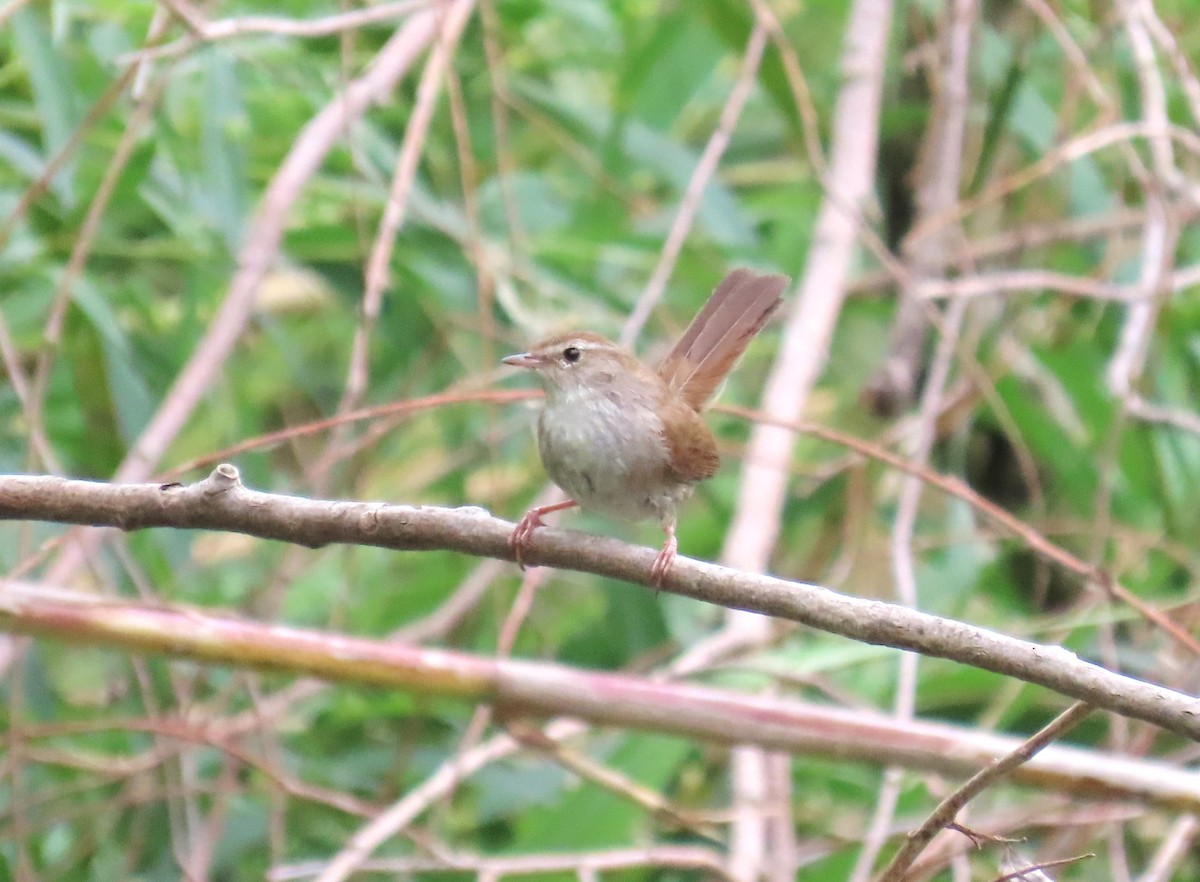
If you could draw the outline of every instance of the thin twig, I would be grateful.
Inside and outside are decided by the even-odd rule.
[[[773,424],[837,443],[906,472],[920,475],[929,483],[967,502],[990,519],[1023,540],[1037,553],[1077,574],[1132,608],[1193,654],[1200,655],[1200,642],[1185,629],[1121,584],[1108,572],[1098,568],[1042,535],[1037,529],[984,497],[959,478],[926,469],[876,445],[824,426],[808,423],[773,421],[767,416],[745,408],[722,405],[713,409],[763,423]]]
[[[927,131],[916,199],[921,219],[949,211],[957,203],[969,99],[968,75],[971,41],[978,8],[975,0],[955,0],[948,4],[944,30],[944,50],[938,78],[940,90]],[[927,462],[937,435],[937,423],[966,312],[966,301],[955,300],[948,309],[929,376],[921,400],[917,432],[909,458],[921,466]],[[901,605],[918,607],[916,564],[912,544],[924,482],[909,474],[903,481],[889,543],[896,599]],[[885,773],[868,830],[849,878],[854,882],[868,879],[891,826],[903,783],[902,771],[894,766]],[[915,301],[914,285],[919,280],[942,277],[946,271],[947,242],[954,238],[955,228],[948,226],[904,249],[909,261],[906,276],[912,283],[903,287],[901,312],[905,301]],[[919,655],[904,654],[899,658],[893,713],[899,719],[911,719],[915,713]],[[909,329],[924,337],[924,328]]]
[[[490,97],[490,109],[496,145],[495,155],[501,198],[505,213],[508,242],[515,266],[519,271],[524,269],[529,248],[518,206],[518,200],[514,190],[519,166],[514,158],[509,127],[508,108],[514,106],[514,98],[508,86],[508,74],[501,40],[499,19],[495,7],[495,0],[480,0],[480,16],[483,26],[483,41],[484,55],[492,86]]]
[[[256,217],[239,254],[238,265],[227,294],[211,324],[168,390],[154,415],[133,444],[113,477],[118,481],[145,480],[211,386],[212,378],[222,368],[250,319],[261,281],[274,263],[292,205],[313,173],[317,170],[348,124],[380,96],[388,93],[434,35],[436,16],[428,9],[410,16],[404,27],[381,48],[368,72],[345,88],[304,127],[264,193]],[[69,581],[90,549],[71,544],[49,573],[51,581]]]
[[[462,31],[474,6],[474,0],[455,0],[438,11],[439,33],[419,81],[415,103],[405,131],[384,210],[365,271],[365,287],[359,324],[355,332],[345,388],[338,410],[344,412],[358,406],[367,387],[369,372],[368,360],[370,340],[381,310],[384,292],[390,281],[390,262],[397,234],[407,215],[409,196],[415,181],[417,168],[445,74]]]
[[[981,273],[954,279],[935,279],[923,280],[916,285],[916,296],[931,299],[951,298],[955,299],[994,296],[1009,293],[1049,291],[1101,301],[1113,301],[1130,302],[1139,300],[1143,294],[1125,285],[1089,279],[1048,270],[1034,269],[1020,269],[991,273]]]
[[[4,249],[16,228],[32,206],[45,193],[64,166],[85,141],[88,134],[110,111],[135,78],[139,69],[137,65],[128,66],[120,77],[112,82],[103,93],[93,104],[84,118],[72,132],[70,137],[46,164],[37,180],[25,190],[0,227],[0,252]]]
[[[992,882],[1011,882],[1015,880],[1019,882],[1039,882],[1039,877],[1049,879],[1041,870],[1056,868],[1094,858],[1095,854],[1090,852],[1065,858],[1023,865],[991,881]]]
[[[23,412],[27,414],[31,412],[32,404],[30,400],[29,381],[20,362],[20,354],[10,332],[3,312],[0,310],[0,364],[3,364],[10,386]],[[45,432],[45,428],[41,420],[28,420],[28,428],[30,448],[46,471],[57,474],[63,474],[63,470]]]
[[[757,17],[743,57],[741,68],[719,117],[717,126],[710,137],[689,180],[655,268],[644,290],[623,326],[619,341],[626,347],[631,346],[660,299],[694,221],[707,185],[715,173],[755,83],[768,37],[768,29],[762,19]]]
[[[841,68],[847,73],[835,109],[827,191],[818,214],[804,276],[785,324],[780,351],[764,385],[762,410],[773,420],[789,423],[798,420],[824,363],[842,304],[853,255],[862,225],[860,210],[870,191],[878,148],[878,127],[882,77],[892,10],[889,0],[855,0],[850,13]],[[785,501],[786,477],[795,441],[793,432],[775,425],[758,425],[750,438],[740,481],[735,516],[726,537],[722,559],[744,570],[765,568],[779,533],[779,518]]]
[[[878,878],[880,882],[902,882],[908,870],[935,835],[952,822],[966,804],[985,789],[1003,778],[1072,728],[1096,709],[1080,701],[1073,705],[1025,742],[1020,747],[981,770],[941,802],[918,829],[910,833],[900,850]]]
[[[751,0],[757,19],[767,25],[771,41],[780,54],[791,91],[793,95],[802,126],[806,155],[818,177],[824,180],[828,173],[828,165],[821,142],[819,116],[800,62],[799,56],[770,5],[764,0]]]
[[[1061,144],[1044,154],[1040,159],[994,183],[975,196],[961,201],[950,214],[933,218],[911,231],[910,236],[915,239],[933,232],[943,224],[960,220],[1005,197],[1026,187],[1051,174],[1064,165],[1099,151],[1138,140],[1167,137],[1193,154],[1200,154],[1200,135],[1175,125],[1163,127],[1149,124],[1144,121],[1120,122],[1102,126]]]
[[[428,8],[411,16],[402,28],[380,50],[368,72],[350,84],[306,124],[263,195],[258,212],[239,255],[238,266],[225,299],[202,341],[198,344],[157,411],[116,473],[117,481],[139,480],[149,474],[203,395],[209,390],[213,373],[221,369],[251,315],[260,282],[274,262],[291,207],[303,187],[345,131],[345,127],[381,96],[388,94],[433,37],[437,18]]]
[[[457,852],[436,855],[371,859],[362,861],[358,866],[359,871],[406,878],[417,873],[434,873],[447,871],[472,872],[481,880],[512,876],[573,872],[583,879],[585,872],[599,873],[603,871],[640,870],[651,868],[705,871],[726,882],[737,882],[725,869],[722,855],[711,848],[692,845],[656,845],[646,847],[577,853],[560,853],[498,856],[469,854]],[[312,862],[277,867],[267,873],[268,882],[290,882],[316,875],[324,865]]]
[[[188,36],[173,42],[132,52],[118,58],[119,63],[139,62],[180,56],[204,43],[254,34],[266,34],[290,37],[318,37],[331,35],[393,20],[428,6],[436,0],[396,0],[396,1],[334,14],[311,20],[292,19],[275,16],[249,16],[213,21],[195,20]]]
[[[517,751],[520,744],[509,735],[498,735],[465,754],[453,757],[445,762],[419,786],[411,790],[400,800],[360,829],[321,871],[315,882],[340,882],[360,867],[380,845],[414,820],[437,800],[454,790],[460,782],[482,768]],[[583,727],[572,721],[559,721],[546,728],[546,737],[553,739],[562,739],[578,733]]]
[[[1180,816],[1171,827],[1138,882],[1170,882],[1179,866],[1190,854],[1194,853],[1195,840],[1200,831],[1200,818],[1193,814]]]
[[[783,331],[783,342],[763,389],[763,410],[775,420],[792,421],[799,417],[822,367],[844,297],[851,258],[862,229],[861,208],[869,193],[877,149],[879,104],[891,11],[890,0],[855,0],[847,20],[841,62],[845,80],[838,94],[824,195],[812,239],[806,270]],[[765,571],[779,532],[795,435],[772,425],[755,426],[742,467],[734,516],[723,545],[721,561],[744,570]],[[736,812],[739,818],[732,831],[730,868],[740,878],[761,878],[771,866],[779,873],[789,872],[779,856],[766,854],[773,843],[785,842],[783,851],[793,853],[794,825],[788,817],[766,818],[757,795],[766,796],[771,765],[769,758],[748,747],[735,750],[732,759]],[[727,615],[723,643],[748,646],[766,641],[770,623],[737,612]],[[679,664],[691,664],[696,655],[688,652]]]
[[[506,727],[510,734],[526,746],[551,759],[565,769],[658,817],[682,829],[711,841],[718,845],[724,845],[724,839],[715,825],[673,804],[659,793],[624,774],[571,749],[561,740],[547,738],[542,731],[524,724],[510,722]]]
[[[43,419],[44,401],[73,290],[85,266],[106,209],[123,173],[168,82],[167,78],[161,78],[141,97],[128,117],[128,122],[89,206],[84,220],[74,235],[71,252],[52,298],[48,317],[43,334],[43,347],[36,362],[25,412],[32,427],[39,433],[44,433]],[[150,33],[153,41],[166,27],[161,25],[157,33]]]

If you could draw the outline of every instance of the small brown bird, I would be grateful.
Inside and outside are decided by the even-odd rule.
[[[736,268],[726,276],[656,372],[617,345],[593,333],[575,332],[549,338],[527,352],[503,358],[508,365],[531,369],[545,391],[545,404],[537,423],[539,455],[550,478],[573,498],[565,502],[531,508],[515,528],[509,541],[519,564],[544,514],[578,505],[622,521],[658,517],[667,538],[650,572],[653,583],[660,586],[676,555],[676,511],[698,482],[713,475],[720,464],[715,440],[700,413],[753,338],[779,306],[789,278]]]

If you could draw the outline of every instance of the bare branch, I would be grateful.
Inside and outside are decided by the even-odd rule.
[[[48,477],[0,477],[0,519],[24,519],[136,529],[167,527],[225,530],[316,547],[334,543],[353,543],[404,550],[441,549],[512,560],[508,539],[514,526],[473,507],[457,509],[309,499],[263,493],[242,486],[236,468],[223,464],[206,480],[190,486],[113,485]],[[668,575],[662,589],[731,608],[787,619],[857,640],[949,659],[1040,685],[1078,700],[1200,740],[1200,699],[1113,672],[1084,661],[1062,647],[1041,645],[888,603],[845,596],[819,586],[738,571],[681,557]],[[608,538],[543,527],[524,556],[529,563],[571,568],[649,586],[654,551]],[[16,630],[44,632],[49,623],[24,619],[30,612],[6,589],[0,593],[0,618]],[[160,650],[157,632],[149,631],[142,636]]]

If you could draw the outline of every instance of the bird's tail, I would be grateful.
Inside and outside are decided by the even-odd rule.
[[[679,390],[691,407],[699,411],[709,400],[755,336],[781,304],[783,292],[789,283],[788,276],[761,274],[739,267],[727,274],[661,365],[659,373],[669,386]]]

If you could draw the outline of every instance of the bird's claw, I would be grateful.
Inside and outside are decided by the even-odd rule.
[[[677,554],[678,543],[673,530],[671,530],[665,543],[653,563],[650,572],[651,583],[656,590],[660,590]]]
[[[508,544],[512,551],[516,562],[521,570],[525,570],[524,553],[529,547],[534,532],[537,528],[546,526],[541,517],[546,514],[574,507],[579,504],[573,499],[568,499],[563,501],[547,505],[532,507],[517,524],[509,538]]]
[[[521,570],[525,571],[524,553],[529,545],[535,530],[545,525],[538,510],[534,509],[526,513],[518,523],[510,536],[508,543],[513,552],[515,560]]]

